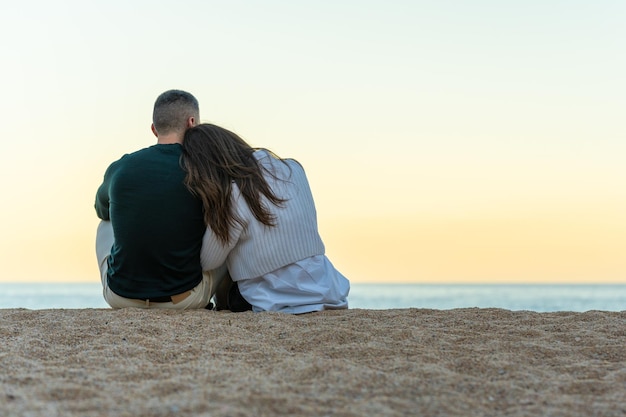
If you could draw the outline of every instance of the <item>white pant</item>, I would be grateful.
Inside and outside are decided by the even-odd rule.
[[[185,310],[186,309],[203,309],[208,305],[216,290],[218,285],[227,275],[227,269],[225,264],[218,268],[210,271],[203,271],[203,279],[196,287],[191,290],[191,294],[183,300],[175,304],[172,302],[156,303],[137,299],[131,299],[119,296],[108,288],[107,272],[108,266],[107,262],[114,240],[113,228],[110,221],[101,221],[98,227],[96,237],[96,254],[101,276],[101,280],[103,288],[103,295],[106,302],[113,308],[123,308],[127,307],[146,308],[175,309]]]

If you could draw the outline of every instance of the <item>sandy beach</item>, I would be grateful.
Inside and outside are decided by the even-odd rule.
[[[282,416],[626,416],[626,312],[543,313],[489,309],[426,310],[420,309],[330,311],[298,316],[273,313],[186,312],[127,309],[36,310],[0,309],[0,416]]]

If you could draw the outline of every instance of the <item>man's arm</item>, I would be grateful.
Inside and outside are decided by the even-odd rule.
[[[109,207],[110,199],[109,192],[110,184],[112,173],[112,169],[115,164],[111,164],[105,173],[103,182],[98,189],[96,194],[95,203],[95,208],[97,216],[102,220],[109,221],[110,219]]]
[[[96,213],[98,217],[102,220],[110,221],[109,210],[108,185],[105,181],[99,188],[96,195],[95,206]]]

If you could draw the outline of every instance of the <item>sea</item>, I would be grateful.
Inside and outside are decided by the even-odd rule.
[[[583,312],[592,310],[611,311],[626,311],[626,284],[585,285],[487,284],[386,284],[352,283],[348,299],[350,308],[367,309],[401,309],[410,308],[447,310],[461,308],[498,308],[516,311],[554,312],[559,311]],[[109,308],[102,296],[100,283],[0,283],[0,309],[19,308],[36,310],[43,309],[64,309]]]

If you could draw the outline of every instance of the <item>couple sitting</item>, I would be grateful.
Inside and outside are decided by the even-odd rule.
[[[101,221],[97,231],[96,248],[105,299],[112,308],[135,307],[182,309],[211,308],[213,296],[217,309],[265,311],[278,311],[296,314],[322,310],[347,308],[348,280],[335,269],[324,253],[324,246],[318,232],[314,202],[304,170],[296,160],[279,158],[267,150],[253,148],[234,133],[212,124],[198,124],[199,108],[197,100],[188,92],[171,90],[159,95],[154,106],[152,131],[157,138],[157,144],[124,156],[109,166],[96,196],[95,209]]]

